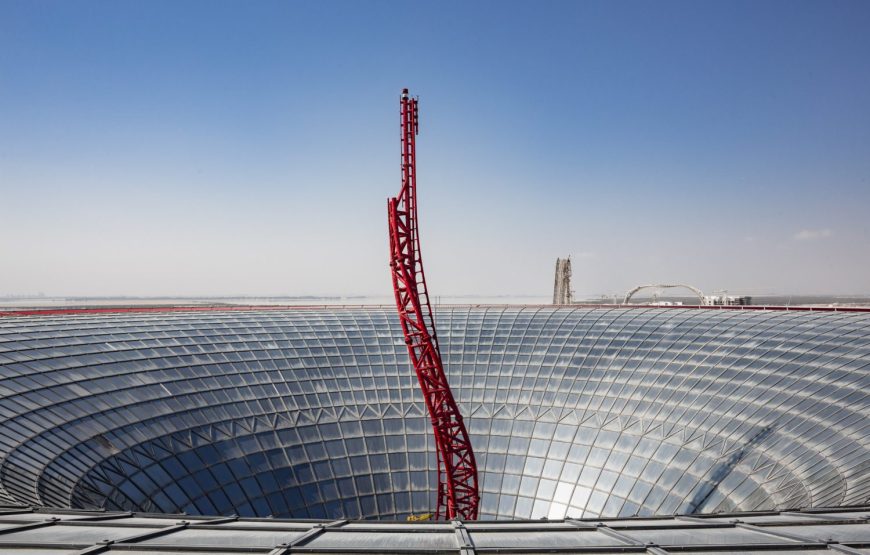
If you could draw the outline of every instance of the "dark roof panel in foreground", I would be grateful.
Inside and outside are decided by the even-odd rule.
[[[738,513],[710,518],[699,516],[679,516],[656,519],[606,519],[428,523],[246,519],[233,517],[192,517],[184,515],[150,517],[131,513],[47,511],[25,507],[6,507],[16,514],[0,514],[0,553],[61,554],[133,553],[150,554],[241,553],[283,554],[296,553],[321,554],[352,553],[438,554],[511,553],[645,553],[663,555],[668,553],[801,555],[866,553],[870,547],[870,507],[854,508],[849,515],[834,509],[803,513],[765,513],[763,523],[757,514]]]

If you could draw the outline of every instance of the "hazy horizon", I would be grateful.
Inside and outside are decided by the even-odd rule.
[[[551,296],[555,258],[571,255],[577,297],[620,293],[643,283],[688,283],[710,293],[726,288],[730,294],[870,295],[870,2],[446,2],[437,4],[378,2],[46,2],[0,1],[0,194],[5,211],[0,219],[0,296],[44,293],[51,296],[391,296],[384,201],[399,189],[398,95],[404,86],[421,97],[418,151],[422,248],[431,292],[445,296]]]

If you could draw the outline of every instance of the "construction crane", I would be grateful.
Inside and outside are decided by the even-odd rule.
[[[401,154],[402,182],[399,194],[387,200],[390,243],[390,265],[397,309],[411,363],[416,373],[433,428],[438,464],[438,486],[435,518],[473,520],[477,519],[479,500],[477,469],[474,454],[462,416],[451,392],[444,370],[423,270],[418,229],[416,182],[416,162],[415,139],[418,132],[418,99],[409,96],[408,89],[404,89],[401,96]]]

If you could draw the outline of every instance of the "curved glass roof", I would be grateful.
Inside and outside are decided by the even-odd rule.
[[[402,518],[434,509],[435,461],[430,430],[393,310],[384,308],[90,314],[0,318],[0,498],[10,502],[65,507],[213,515],[272,516],[325,519]],[[453,307],[439,310],[436,316],[446,369],[475,446],[482,487],[481,518],[586,518],[867,504],[870,482],[870,313],[730,311],[664,308]]]

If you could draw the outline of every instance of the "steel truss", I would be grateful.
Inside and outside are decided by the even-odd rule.
[[[389,226],[392,278],[397,308],[411,362],[416,373],[433,426],[438,462],[438,491],[435,518],[475,520],[478,514],[479,497],[476,462],[467,431],[445,375],[423,270],[418,229],[416,186],[416,165],[415,138],[418,132],[418,99],[409,97],[408,90],[404,89],[401,98],[402,185],[399,194],[387,202]]]

